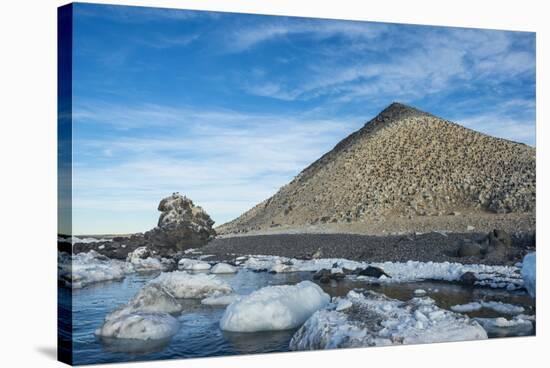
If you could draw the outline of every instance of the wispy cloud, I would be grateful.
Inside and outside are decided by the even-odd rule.
[[[305,19],[278,17],[277,21],[267,22],[257,25],[244,27],[236,29],[227,36],[230,41],[230,49],[227,51],[237,52],[241,52],[268,41],[276,39],[288,38],[301,35],[313,38],[319,40],[337,36],[342,37],[348,40],[371,40],[386,32],[388,26],[383,24],[377,24],[362,22],[327,20],[321,23]]]
[[[222,110],[205,112],[162,106],[149,106],[149,109],[134,109],[130,106],[109,106],[101,103],[95,116],[87,114],[85,120],[76,119],[76,124],[96,124],[107,116],[111,116],[107,123],[117,127],[116,118],[123,116],[125,128],[137,130],[144,129],[146,124],[154,124],[154,120],[146,121],[150,117],[159,117],[173,125],[165,132],[157,132],[154,137],[141,135],[105,137],[98,139],[75,139],[80,151],[74,157],[78,164],[74,168],[74,210],[84,212],[107,208],[112,212],[141,211],[149,220],[160,198],[175,191],[186,193],[205,208],[219,224],[231,219],[272,194],[301,171],[308,164],[330,149],[350,132],[360,127],[364,122],[360,119],[325,119],[309,117],[305,114],[294,115],[250,114]],[[147,228],[146,224],[141,223],[134,226],[133,231]]]
[[[378,61],[357,62],[351,65],[345,62],[341,64],[329,59],[322,60],[308,71],[299,84],[283,80],[276,82],[271,80],[261,81],[254,85],[248,84],[243,87],[249,93],[285,100],[308,99],[327,94],[344,102],[361,99],[367,99],[390,95],[395,99],[413,99],[440,92],[448,93],[469,83],[484,80],[490,84],[504,78],[508,78],[524,73],[535,73],[535,60],[533,54],[522,50],[514,50],[512,41],[517,35],[493,31],[453,30],[430,32],[425,35],[417,34],[413,37],[409,34],[385,40],[395,50]],[[338,54],[337,62],[342,58]]]
[[[73,118],[75,122],[75,223],[82,229],[105,231],[136,231],[149,229],[156,221],[155,206],[160,198],[174,191],[184,192],[206,208],[218,223],[230,220],[273,193],[300,171],[392,101],[405,102],[482,132],[530,144],[535,143],[535,36],[529,33],[405,25],[145,8],[78,4],[75,58]]]

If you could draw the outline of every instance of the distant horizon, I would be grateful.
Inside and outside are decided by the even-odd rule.
[[[392,102],[401,102],[485,134],[535,146],[535,33],[304,18],[74,3],[73,120],[73,233],[84,235],[110,235],[143,232],[155,227],[160,213],[156,209],[160,200],[174,192],[184,194],[206,210],[218,226],[237,217],[253,206],[269,197],[311,163],[330,150],[341,140],[364,125]]]

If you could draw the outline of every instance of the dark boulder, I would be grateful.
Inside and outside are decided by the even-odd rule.
[[[322,269],[318,271],[313,275],[313,279],[316,280],[318,280],[324,277],[329,277],[330,279],[331,271],[328,269]]]
[[[366,267],[368,268],[363,269],[358,272],[358,275],[379,278],[382,276],[385,276],[391,278],[391,276],[384,272],[384,270],[378,267],[370,266]]]
[[[488,234],[489,246],[496,247],[502,245],[506,247],[511,247],[512,245],[512,240],[511,236],[506,232],[507,231],[495,229]]]
[[[482,250],[481,245],[470,240],[464,240],[460,245],[457,252],[458,257],[470,257],[474,256],[476,257],[481,256]]]
[[[468,271],[461,275],[460,280],[461,283],[468,286],[473,286],[477,280],[477,278],[473,272]]]

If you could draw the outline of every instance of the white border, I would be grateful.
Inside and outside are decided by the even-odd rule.
[[[2,241],[0,250],[2,296],[0,304],[2,321],[0,362],[2,366],[52,367],[61,365],[53,359],[56,343],[56,257],[55,253],[56,211],[56,7],[67,3],[56,0],[12,1],[2,3],[0,85],[2,89],[0,148],[1,166],[0,192]],[[548,263],[543,243],[550,239],[548,217],[544,210],[550,208],[548,196],[542,189],[548,187],[548,177],[543,165],[550,158],[544,144],[549,138],[542,125],[547,111],[548,92],[542,87],[549,85],[548,73],[549,57],[549,29],[544,1],[527,0],[517,1],[456,1],[400,0],[374,1],[340,0],[336,1],[282,0],[167,0],[103,1],[97,3],[125,4],[195,9],[407,23],[537,31],[537,179],[538,265],[538,300],[537,337],[414,346],[280,354],[150,362],[139,364],[117,364],[116,367],[144,366],[151,367],[209,367],[232,366],[246,367],[313,366],[394,366],[399,365],[433,367],[496,366],[501,367],[538,366],[546,355],[543,347],[549,347],[546,295],[540,286],[546,284],[548,273],[544,265]]]

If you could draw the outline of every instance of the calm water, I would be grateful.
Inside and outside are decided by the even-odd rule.
[[[295,330],[275,332],[249,333],[231,333],[220,331],[219,321],[224,311],[225,306],[202,306],[199,300],[183,300],[184,312],[179,318],[180,330],[175,336],[166,341],[141,343],[134,341],[100,340],[94,336],[95,329],[101,325],[106,314],[127,301],[148,281],[157,274],[140,275],[134,274],[129,276],[123,281],[97,284],[73,292],[73,310],[74,364],[82,364],[169,359],[275,352],[283,352],[288,350],[288,344]],[[475,300],[496,300],[525,306],[527,315],[532,313],[532,301],[522,292],[511,292],[477,288],[473,289],[445,283],[417,283],[386,285],[367,285],[363,282],[346,280],[320,286],[332,296],[343,296],[350,290],[356,288],[368,288],[396,299],[407,300],[411,298],[415,289],[422,288],[442,307],[447,309],[452,305],[465,303]],[[308,272],[279,274],[257,273],[241,269],[236,275],[217,275],[229,283],[238,294],[247,294],[259,288],[269,285],[294,284],[303,280],[311,280],[313,274]],[[483,311],[470,314],[471,316],[498,317],[499,313]]]

